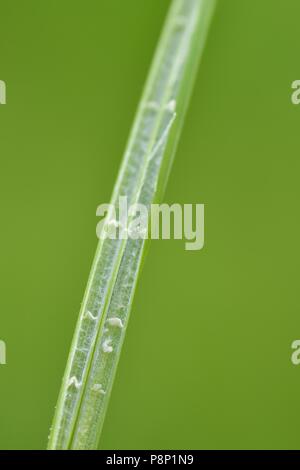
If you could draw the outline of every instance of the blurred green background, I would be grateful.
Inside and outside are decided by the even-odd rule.
[[[300,369],[290,363],[292,341],[300,338],[299,293],[299,196],[299,108],[291,103],[291,82],[300,78],[298,53],[300,1],[276,2],[272,0],[219,0],[165,199],[169,203],[206,203],[205,249],[199,252],[186,252],[182,241],[153,241],[141,276],[101,443],[105,449],[179,449],[300,448]],[[0,3],[0,79],[7,83],[7,106],[0,106],[1,183],[1,257],[0,338],[7,343],[7,366],[0,366],[0,449],[44,449],[74,328],[96,245],[96,206],[108,202],[136,108],[170,0],[82,1],[74,0],[20,1]]]

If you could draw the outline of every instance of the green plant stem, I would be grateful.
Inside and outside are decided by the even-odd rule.
[[[49,439],[48,449],[97,449],[128,321],[134,292],[143,256],[145,252],[146,239],[113,239],[100,239],[92,267],[73,340]],[[215,5],[215,0],[173,0],[155,56],[150,73],[138,110],[112,198],[112,204],[118,207],[119,196],[126,196],[128,204],[141,203],[148,207],[153,203],[161,200],[180,133],[200,58]]]

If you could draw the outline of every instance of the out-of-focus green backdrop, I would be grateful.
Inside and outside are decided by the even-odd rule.
[[[300,337],[299,292],[299,196],[299,128],[300,108],[291,104],[291,82],[299,78],[299,1],[249,0],[220,0],[205,52],[165,199],[169,203],[206,203],[205,250],[198,252],[186,252],[182,241],[153,241],[140,280],[101,443],[105,449],[177,449],[300,448],[300,369],[291,364],[291,342]],[[133,117],[168,5],[168,0],[87,1],[67,0],[20,0],[0,3],[0,79],[7,83],[7,106],[0,106],[1,200],[1,255],[0,338],[7,343],[7,366],[0,366],[0,449],[44,449],[75,324],[96,245],[96,206],[109,200]]]

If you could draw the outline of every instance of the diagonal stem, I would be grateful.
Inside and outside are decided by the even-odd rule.
[[[48,447],[50,449],[92,449],[97,448],[128,322],[131,306],[143,256],[145,252],[146,240],[142,238],[113,239],[105,238],[99,242],[82,305],[59,397]],[[207,33],[214,9],[217,0],[173,0],[138,110],[113,194],[112,203],[118,209],[119,196],[126,196],[128,204],[141,203],[149,207],[152,203],[160,201],[164,190],[180,133],[196,73],[199,60],[203,51]],[[112,221],[107,216],[107,224]]]

